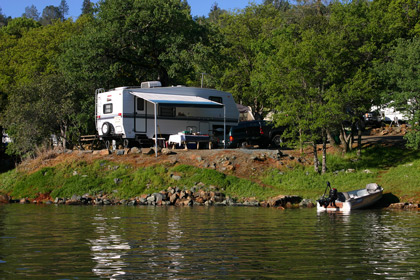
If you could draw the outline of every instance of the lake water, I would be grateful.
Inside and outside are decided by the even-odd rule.
[[[317,213],[315,209],[283,210],[264,208],[224,207],[143,207],[112,206],[104,207],[86,206],[26,205],[0,205],[0,279],[223,279],[420,279],[420,212],[374,210],[355,211],[350,214],[334,213]]]

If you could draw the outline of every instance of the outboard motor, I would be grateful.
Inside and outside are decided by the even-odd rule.
[[[327,186],[324,192],[324,193],[321,198],[316,201],[322,206],[326,208],[327,208],[330,203],[330,198],[327,196],[326,195],[328,188],[331,192],[331,186],[329,181],[327,181]]]

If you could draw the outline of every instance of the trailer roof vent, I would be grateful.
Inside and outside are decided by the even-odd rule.
[[[157,81],[149,81],[145,82],[142,82],[141,84],[141,88],[149,88],[162,87],[161,82]]]

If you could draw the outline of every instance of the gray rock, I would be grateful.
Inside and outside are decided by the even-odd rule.
[[[110,200],[106,199],[104,199],[103,202],[104,205],[111,205],[112,203]]]
[[[114,182],[115,184],[119,184],[123,181],[122,180],[118,178],[114,178]]]
[[[312,206],[312,201],[309,199],[303,199],[299,204],[300,207],[304,207],[305,208],[309,206]]]
[[[211,200],[207,200],[204,204],[205,206],[209,206],[213,205],[213,202]]]
[[[143,205],[147,204],[147,199],[145,198],[140,198],[139,201],[140,204]]]
[[[156,197],[154,195],[150,195],[152,196],[147,197],[147,201],[148,203],[151,202],[155,202],[156,201]]]
[[[245,206],[257,207],[259,206],[259,202],[257,201],[246,201],[242,204]]]
[[[137,154],[141,153],[141,150],[139,148],[135,147],[134,147],[130,149],[130,153]]]
[[[120,156],[125,154],[125,151],[123,150],[117,150],[116,153],[116,155],[120,155]]]
[[[72,174],[73,176],[77,176],[78,174],[77,170],[74,170]]]
[[[72,201],[80,201],[81,200],[81,196],[79,195],[74,194],[71,198]]]
[[[181,176],[175,175],[171,175],[171,178],[177,181],[181,180]]]
[[[135,200],[130,200],[127,204],[127,205],[132,206],[133,206],[137,205],[137,201]]]
[[[162,202],[162,201],[164,198],[163,194],[159,193],[154,193],[153,195],[155,198],[155,202],[157,203]]]
[[[162,154],[164,155],[168,155],[177,154],[171,150],[167,148],[162,148],[161,151]]]

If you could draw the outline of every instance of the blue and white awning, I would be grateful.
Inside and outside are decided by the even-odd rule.
[[[212,101],[211,100],[196,96],[178,95],[165,94],[155,93],[148,93],[136,91],[131,91],[130,94],[143,99],[154,104],[158,104],[160,106],[190,107],[211,108],[222,108],[224,105],[220,103]]]

